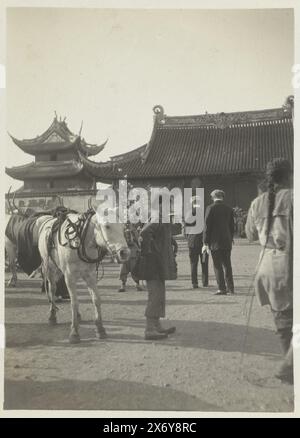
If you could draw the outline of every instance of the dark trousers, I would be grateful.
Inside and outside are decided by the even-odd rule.
[[[121,263],[120,273],[120,277],[119,277],[123,285],[124,284],[125,285],[127,281],[128,274],[131,273],[132,278],[136,284],[139,284],[139,280],[133,273],[132,275],[132,271],[136,262],[136,259],[133,260],[135,261],[129,261],[122,264]]]
[[[165,310],[166,296],[165,281],[157,279],[155,280],[147,280],[146,282],[148,293],[148,299],[146,308],[145,313],[146,318],[156,318],[165,317]]]
[[[198,285],[198,268],[199,258],[200,258],[202,274],[202,284],[204,287],[208,285],[208,256],[207,254],[204,261],[203,261],[201,252],[202,248],[189,248],[189,255],[191,267],[191,274],[192,284],[194,285]]]
[[[226,291],[226,285],[229,292],[234,292],[234,286],[232,270],[231,261],[231,250],[223,249],[216,250],[211,251],[216,279],[218,286],[219,291]]]

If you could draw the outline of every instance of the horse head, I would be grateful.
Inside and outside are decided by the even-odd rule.
[[[89,202],[89,209],[92,209],[95,213],[92,218],[92,222],[94,225],[94,235],[97,246],[101,247],[105,246],[114,259],[119,263],[124,263],[129,260],[130,254],[130,249],[129,249],[126,241],[124,232],[125,228],[124,224],[118,221],[118,209],[111,209],[106,217],[101,217],[92,206]]]

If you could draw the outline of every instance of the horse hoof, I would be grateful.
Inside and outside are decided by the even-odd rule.
[[[69,337],[69,341],[71,344],[75,344],[80,343],[80,336],[77,334],[71,334]]]

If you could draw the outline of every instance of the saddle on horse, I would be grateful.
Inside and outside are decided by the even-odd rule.
[[[38,234],[35,226],[37,217],[33,216],[28,217],[17,214],[11,216],[6,228],[5,233],[9,240],[17,246],[17,259],[18,263],[24,272],[29,275],[41,265],[41,259],[38,248]]]

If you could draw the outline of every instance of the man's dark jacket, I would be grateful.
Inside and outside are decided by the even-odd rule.
[[[203,242],[210,247],[211,250],[226,249],[231,251],[234,232],[234,221],[233,210],[228,206],[221,201],[216,201],[216,202],[208,206],[206,210],[205,217],[205,222],[203,234]]]
[[[194,249],[198,251],[201,251],[203,244],[203,232],[202,232],[198,234],[189,233],[185,230],[185,236],[187,240],[189,250],[190,249]],[[188,227],[193,227],[196,225],[196,221],[191,221],[191,218],[185,222],[185,228]],[[195,210],[193,213],[194,217],[196,215]]]

